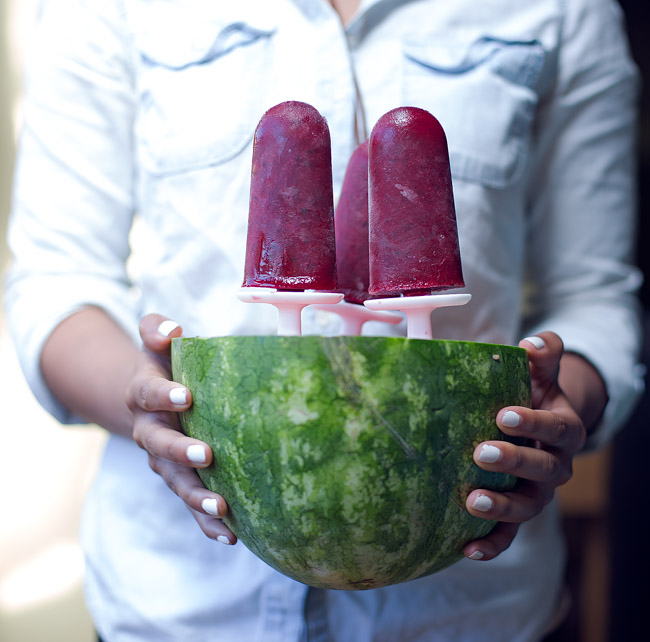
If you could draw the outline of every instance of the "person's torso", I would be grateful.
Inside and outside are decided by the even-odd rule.
[[[422,106],[436,116],[445,129],[449,147],[464,274],[473,301],[466,307],[436,312],[434,334],[439,337],[511,343],[517,340],[524,266],[526,199],[525,172],[532,144],[535,116],[544,82],[544,66],[554,54],[561,15],[556,0],[526,3],[498,0],[486,3],[419,1],[365,2],[345,31],[331,6],[324,0],[245,1],[231,4],[129,0],[125,3],[134,46],[137,99],[134,148],[139,167],[138,209],[146,224],[146,255],[141,261],[146,310],[156,310],[177,318],[191,334],[271,333],[276,318],[270,306],[246,306],[235,297],[243,275],[253,135],[259,119],[269,107],[290,99],[310,103],[326,117],[331,133],[334,188],[337,196],[355,140],[356,73],[368,133],[379,116],[399,105]],[[312,324],[308,313],[305,326],[315,332],[334,332],[336,325]],[[172,302],[166,294],[173,288],[178,294]]]

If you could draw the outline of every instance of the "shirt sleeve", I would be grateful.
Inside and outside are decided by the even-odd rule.
[[[635,168],[638,74],[629,56],[621,12],[613,0],[568,3],[557,59],[551,61],[556,71],[541,109],[529,182],[529,215],[528,314],[522,337],[547,329],[561,335],[566,350],[581,354],[599,370],[607,386],[609,399],[602,422],[588,440],[587,449],[605,443],[629,416],[644,386],[638,362],[641,338],[640,318],[636,296],[641,280],[640,272],[633,264],[636,206]]]
[[[134,210],[133,195],[132,128],[134,101],[131,62],[120,3],[110,0],[63,0],[42,3],[28,61],[25,85],[24,120],[16,163],[13,201],[8,238],[13,260],[6,279],[5,302],[8,322],[23,371],[34,394],[44,407],[62,422],[80,421],[54,400],[40,373],[40,352],[53,329],[69,315],[86,306],[98,306],[105,310],[133,336],[137,336],[137,298],[127,275],[126,262],[129,252],[129,234]]]

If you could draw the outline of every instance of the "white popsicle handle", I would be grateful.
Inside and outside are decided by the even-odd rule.
[[[340,317],[341,323],[340,336],[360,336],[363,325],[368,321],[379,321],[395,325],[401,322],[402,316],[396,313],[389,311],[378,311],[372,310],[362,305],[342,301],[335,305],[326,305],[320,304],[313,306],[317,309],[336,314]]]
[[[241,288],[238,294],[238,298],[245,303],[265,303],[273,305],[278,311],[279,317],[277,334],[281,336],[300,336],[302,332],[301,321],[301,313],[303,308],[312,304],[335,304],[343,300],[343,294],[317,291],[278,291],[273,288],[250,288]]]
[[[471,300],[471,294],[465,293],[457,294],[436,294],[420,296],[371,299],[364,302],[365,306],[372,310],[401,310],[406,315],[407,323],[407,337],[417,339],[432,339],[431,312],[441,307],[446,307],[464,305]]]

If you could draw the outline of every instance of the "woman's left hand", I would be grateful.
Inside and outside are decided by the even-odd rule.
[[[470,514],[499,522],[490,534],[482,539],[473,541],[464,547],[464,555],[471,559],[488,561],[508,548],[516,534],[520,524],[536,516],[551,500],[557,487],[567,482],[572,477],[572,462],[574,455],[583,448],[586,438],[586,430],[580,417],[559,385],[558,378],[561,358],[564,351],[561,339],[553,332],[544,332],[536,336],[522,340],[519,345],[527,350],[530,364],[532,387],[532,408],[514,406],[504,408],[496,415],[499,428],[508,435],[527,438],[529,445],[519,446],[503,441],[485,441],[477,446],[473,455],[475,463],[485,470],[509,473],[519,478],[514,490],[502,493],[481,489],[472,490],[465,502]]]

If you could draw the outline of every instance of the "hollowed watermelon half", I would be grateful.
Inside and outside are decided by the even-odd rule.
[[[184,432],[211,445],[215,462],[199,473],[206,486],[226,498],[231,513],[223,520],[250,550],[279,572],[311,586],[340,589],[369,589],[411,580],[436,572],[461,559],[464,544],[487,534],[496,523],[468,515],[464,499],[473,488],[512,489],[515,477],[483,471],[471,460],[474,447],[485,439],[506,439],[494,423],[498,410],[507,405],[530,405],[529,369],[525,351],[517,347],[466,342],[376,337],[234,337],[173,339],[172,360],[174,379],[191,389],[195,403],[181,418]]]

